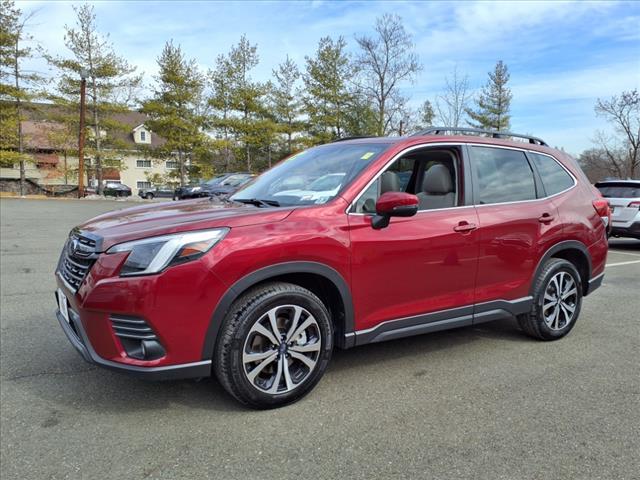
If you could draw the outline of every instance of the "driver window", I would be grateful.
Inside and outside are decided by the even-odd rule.
[[[454,207],[458,205],[458,180],[457,156],[452,150],[442,150],[426,149],[419,151],[414,151],[396,161],[367,188],[356,202],[352,211],[364,214],[375,213],[375,205],[378,198],[381,194],[391,191],[406,192],[414,194],[419,198],[419,210],[427,210]]]

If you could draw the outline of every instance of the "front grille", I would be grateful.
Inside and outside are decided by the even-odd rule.
[[[75,293],[79,288],[87,274],[95,261],[97,244],[96,240],[81,235],[76,232],[72,232],[67,241],[62,252],[58,268],[58,272],[72,289]]]
[[[157,340],[155,333],[153,331],[144,320],[137,317],[131,317],[110,315],[110,319],[115,335],[122,339],[143,340]]]

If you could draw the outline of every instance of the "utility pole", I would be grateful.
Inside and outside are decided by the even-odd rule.
[[[20,92],[19,81],[20,77],[19,72],[19,61],[18,63],[19,55],[19,40],[21,32],[17,37],[15,43],[15,64],[14,68],[16,96],[16,108],[17,124],[18,144],[20,179],[20,196],[25,196],[25,162],[23,154],[23,145],[21,101],[19,93]]]
[[[78,151],[78,159],[79,163],[78,176],[78,198],[82,198],[84,195],[84,155],[85,133],[85,107],[86,85],[86,80],[87,72],[83,70],[79,73],[81,74],[80,95],[80,115],[79,128]]]

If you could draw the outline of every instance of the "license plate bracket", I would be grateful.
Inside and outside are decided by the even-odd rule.
[[[63,317],[67,323],[70,323],[69,313],[68,306],[68,301],[64,292],[59,288],[56,293],[57,293],[58,307]]]

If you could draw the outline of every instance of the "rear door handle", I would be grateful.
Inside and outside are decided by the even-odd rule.
[[[547,223],[552,222],[555,218],[556,217],[548,213],[543,213],[538,219],[539,222],[542,223]]]
[[[458,225],[453,228],[454,232],[465,233],[477,229],[477,228],[476,224],[467,222],[468,221],[460,221]]]

